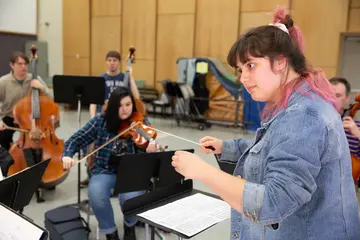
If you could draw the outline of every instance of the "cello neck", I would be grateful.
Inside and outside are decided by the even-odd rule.
[[[124,77],[124,82],[125,86],[128,86],[129,85],[130,77],[129,73],[130,72],[126,71]],[[132,62],[131,59],[127,59],[127,67],[131,67],[132,66]]]
[[[32,88],[32,95],[31,99],[32,103],[32,118],[33,120],[41,118],[40,117],[40,109],[39,94],[39,90],[35,88]],[[37,77],[37,49],[34,44],[31,49],[31,65],[32,75],[32,79],[36,79]]]
[[[127,60],[127,67],[132,67],[132,64],[135,59],[135,49],[132,45],[129,49],[129,54]],[[124,82],[125,86],[129,86],[130,76],[128,71],[126,71],[125,74],[124,78]]]

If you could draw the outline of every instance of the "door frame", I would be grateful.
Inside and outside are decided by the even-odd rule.
[[[360,32],[342,32],[344,33],[340,33],[340,42],[338,59],[337,70],[336,72],[337,76],[341,76],[342,74],[343,64],[344,54],[345,42],[347,38],[352,37],[359,37],[360,40]],[[351,93],[360,93],[360,89],[351,89]]]

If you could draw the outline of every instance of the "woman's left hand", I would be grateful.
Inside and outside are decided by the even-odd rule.
[[[207,174],[210,165],[208,164],[202,159],[197,155],[186,151],[176,151],[172,158],[172,165],[175,169],[178,172],[182,175],[187,178],[194,179],[200,179],[205,175]]]
[[[149,143],[146,149],[146,151],[147,153],[152,152],[159,152],[160,150],[160,145],[158,144],[153,143]]]

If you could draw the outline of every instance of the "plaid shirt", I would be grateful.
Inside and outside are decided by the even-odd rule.
[[[100,114],[91,119],[83,128],[79,130],[66,141],[64,147],[63,156],[71,157],[81,149],[83,149],[95,141],[95,149],[96,149],[117,135],[107,131],[106,124],[104,117],[104,114]],[[116,173],[116,169],[109,167],[109,160],[111,155],[115,154],[115,146],[123,140],[127,148],[125,153],[133,153],[144,152],[146,149],[141,149],[136,146],[133,142],[131,138],[126,139],[119,137],[119,138],[110,143],[95,153],[94,154],[94,159],[93,166],[91,170],[91,175],[95,174],[104,173]],[[149,122],[145,120],[146,124]]]

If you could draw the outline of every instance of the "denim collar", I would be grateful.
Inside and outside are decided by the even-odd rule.
[[[288,103],[286,108],[288,108],[296,103],[296,100],[300,98],[304,93],[312,91],[311,90],[309,84],[306,82],[305,82],[301,84],[300,87],[291,94],[288,100]],[[267,121],[262,121],[261,124],[261,128],[268,129],[268,128],[273,121],[281,114],[287,109],[282,109],[279,111]]]

